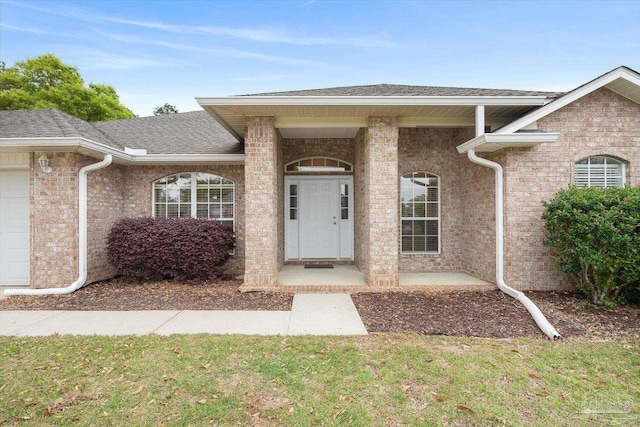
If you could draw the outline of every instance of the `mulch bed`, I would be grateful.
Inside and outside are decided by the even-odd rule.
[[[514,299],[497,291],[462,291],[427,293],[421,292],[358,293],[351,296],[369,332],[399,332],[410,331],[430,335],[466,336],[503,338],[527,337],[545,338],[525,308]],[[226,281],[215,283],[193,284],[166,281],[141,283],[123,278],[92,284],[68,295],[53,296],[16,296],[0,301],[0,310],[265,310],[290,311],[293,295],[285,293],[256,292],[242,293],[237,291],[241,281]],[[619,307],[612,310],[602,310],[587,308],[585,299],[575,293],[561,292],[528,292],[527,294],[538,306],[564,338],[581,338],[601,340],[640,340],[640,306]]]
[[[140,282],[119,278],[113,280],[96,283],[86,286],[71,294],[65,295],[33,296],[14,296],[0,301],[0,310],[83,310],[87,311],[98,310],[106,311],[127,310],[256,310],[290,311],[293,295],[281,293],[241,293],[237,291],[242,282],[237,280],[194,284],[165,281],[157,282]]]
[[[369,332],[393,332],[412,331],[429,335],[471,336],[480,337],[507,338],[522,337],[545,338],[525,308],[517,301],[497,290],[480,292],[458,291],[443,293],[422,293],[418,292],[396,293],[362,293],[351,296]],[[587,309],[584,299],[574,293],[527,292],[529,296],[564,338],[581,337],[591,339],[616,340],[640,339],[640,308],[630,306],[607,310]]]

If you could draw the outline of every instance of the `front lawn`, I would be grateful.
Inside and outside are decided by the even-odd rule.
[[[0,338],[0,423],[33,425],[78,423],[92,425],[231,425],[409,425],[430,424],[485,425],[489,424],[588,425],[607,423],[635,424],[640,417],[640,343],[571,341],[511,340],[434,337],[410,334],[376,334],[358,338],[205,336],[87,337]]]

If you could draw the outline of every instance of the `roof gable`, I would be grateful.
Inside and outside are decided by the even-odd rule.
[[[621,66],[589,82],[582,85],[551,102],[499,129],[493,133],[502,134],[508,134],[516,132],[523,128],[569,104],[601,88],[605,87],[622,96],[629,99],[634,102],[640,104],[640,74],[630,68],[625,66]]]

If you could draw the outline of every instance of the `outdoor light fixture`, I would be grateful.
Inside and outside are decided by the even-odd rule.
[[[41,168],[44,173],[51,173],[52,169],[49,165],[49,160],[46,154],[41,154],[43,155],[38,158],[38,162]]]

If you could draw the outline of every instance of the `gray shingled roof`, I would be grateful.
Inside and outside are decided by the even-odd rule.
[[[167,115],[91,123],[78,119],[56,109],[41,109],[39,110],[26,110],[0,111],[0,138],[76,137],[80,137],[121,149],[125,147],[146,149],[149,154],[242,154],[243,146],[205,111],[199,111]]]
[[[242,154],[243,150],[242,145],[205,111],[194,111],[185,113],[162,115],[132,119],[98,122],[92,123],[95,127],[107,135],[120,146],[138,149],[146,149],[149,154]]]
[[[37,110],[26,110],[0,111],[0,138],[27,138],[50,137],[81,137],[105,144],[115,148],[122,148],[106,135],[91,124],[87,122],[55,109],[41,109]]]
[[[250,94],[245,96],[541,96],[556,97],[562,94],[558,92],[550,92],[519,90],[503,89],[464,88],[452,87],[422,86],[382,84],[375,85],[352,86],[305,90]]]

